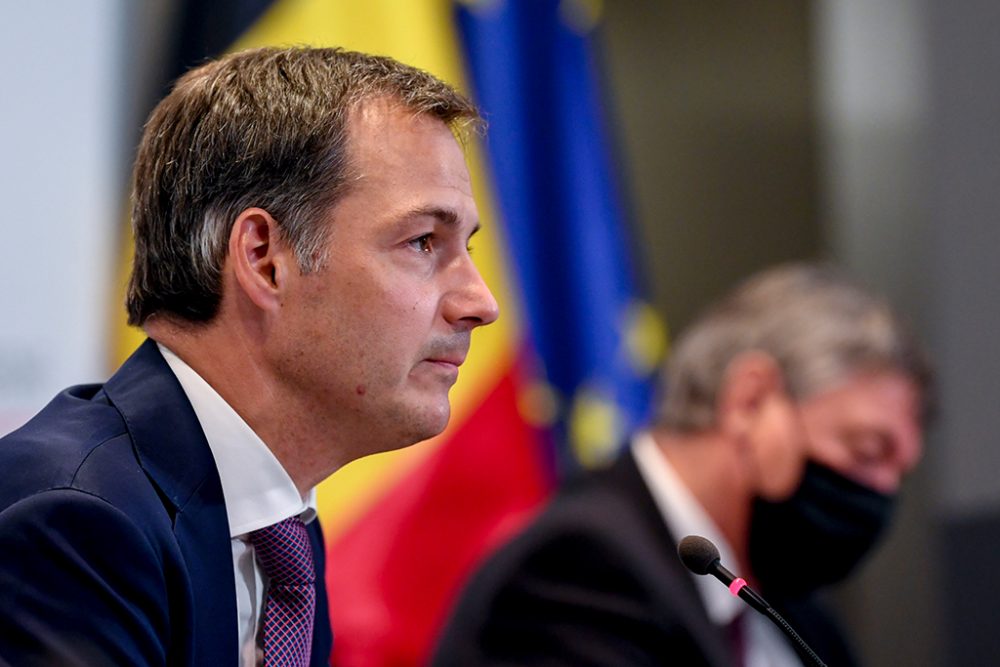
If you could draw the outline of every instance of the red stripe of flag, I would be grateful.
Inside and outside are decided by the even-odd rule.
[[[553,487],[548,463],[541,458],[548,449],[542,432],[528,426],[518,410],[518,372],[512,368],[454,436],[377,501],[356,524],[329,541],[327,583],[335,636],[333,660],[338,667],[420,664],[425,661],[460,587],[481,558],[530,519]],[[350,563],[350,568],[338,568],[336,563]]]

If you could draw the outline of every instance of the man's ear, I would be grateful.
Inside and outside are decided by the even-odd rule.
[[[726,368],[718,396],[716,409],[717,423],[722,432],[742,443],[754,427],[769,398],[784,392],[784,385],[781,371],[776,361],[768,354],[758,351],[749,351],[736,356]]]
[[[259,208],[249,208],[240,213],[232,226],[228,247],[228,260],[231,265],[236,284],[251,302],[263,310],[273,310],[279,307],[281,294],[294,258],[289,248],[281,241],[277,223],[267,211]]]

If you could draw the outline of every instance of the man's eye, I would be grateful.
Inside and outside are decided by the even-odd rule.
[[[409,243],[413,248],[422,252],[428,253],[432,251],[432,234],[426,234],[419,237],[412,239]]]

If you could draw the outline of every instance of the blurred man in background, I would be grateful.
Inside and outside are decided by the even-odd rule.
[[[479,118],[469,100],[427,73],[389,59],[336,49],[291,48],[244,51],[204,65],[184,75],[154,111],[144,131],[134,171],[132,218],[136,250],[127,303],[130,321],[150,337],[106,384],[68,388],[25,426],[0,441],[0,661],[14,665],[327,665],[332,641],[326,604],[323,543],[315,512],[315,486],[343,465],[367,454],[403,447],[441,433],[450,418],[449,392],[468,351],[472,330],[497,318],[497,304],[470,258],[469,241],[480,225],[463,152],[454,133]]]
[[[677,542],[689,533],[705,536],[718,546],[722,562],[755,585],[829,665],[855,663],[843,636],[812,595],[817,589],[844,578],[872,547],[886,524],[903,476],[919,461],[930,374],[919,347],[887,305],[829,268],[793,264],[757,274],[711,308],[678,339],[666,373],[666,396],[658,422],[647,432],[638,433],[614,465],[570,482],[526,531],[492,557],[469,583],[439,646],[435,665],[710,665],[714,667],[803,664],[781,632],[710,577],[697,577],[684,569],[677,556]]]

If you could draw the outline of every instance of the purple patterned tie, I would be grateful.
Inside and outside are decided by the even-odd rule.
[[[265,667],[305,667],[310,659],[315,608],[315,574],[312,549],[305,525],[298,517],[292,517],[273,525],[251,532],[249,537],[254,547],[258,561],[269,579],[263,614],[263,647]]]

